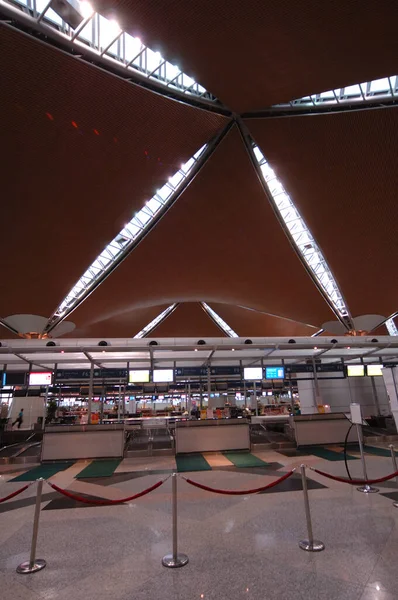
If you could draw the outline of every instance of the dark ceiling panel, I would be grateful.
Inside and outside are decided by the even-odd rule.
[[[335,0],[327,2],[316,0],[302,0],[296,3],[289,0],[262,0],[217,2],[210,0],[189,3],[185,0],[95,0],[94,5],[105,15],[117,19],[122,27],[181,68],[233,110],[240,112],[264,108],[269,105],[344,86],[395,74],[397,70],[398,40],[396,29],[398,6],[397,0]]]
[[[397,191],[398,187],[398,109],[392,108],[310,117],[300,117],[247,121],[255,139],[296,205],[322,250],[336,278],[353,316],[368,314],[379,314],[387,316],[398,310],[398,280],[396,274],[398,247],[397,227],[398,217]]]
[[[319,327],[313,327],[294,321],[237,306],[217,303],[211,303],[211,308],[213,308],[240,337],[263,337],[296,336],[311,336],[319,330]]]
[[[198,337],[198,339],[205,337],[226,337],[223,332],[206,313],[199,303],[194,303],[189,302],[182,303],[157,327],[147,336],[151,338],[161,337]]]
[[[169,306],[167,305],[160,305],[148,307],[137,308],[121,314],[112,314],[112,304],[110,304],[110,311],[106,314],[102,315],[102,319],[98,320],[94,318],[83,323],[72,332],[64,337],[75,338],[83,337],[84,338],[91,338],[95,337],[102,338],[110,338],[114,337],[121,338],[132,338]],[[71,319],[73,322],[73,315]]]
[[[104,247],[172,174],[205,143],[209,141],[227,121],[223,118],[163,97],[130,84],[14,30],[1,26],[0,46],[2,163],[1,195],[4,200],[2,205],[0,247],[3,259],[1,276],[7,287],[0,296],[0,317],[23,312],[49,316]]]
[[[101,319],[111,308],[114,315],[123,313],[143,304],[170,304],[174,302],[192,301],[221,302],[246,306],[317,326],[334,316],[302,266],[281,228],[264,194],[236,129],[228,135],[177,202],[143,241],[84,303],[71,314],[70,319],[81,326],[89,319]]]

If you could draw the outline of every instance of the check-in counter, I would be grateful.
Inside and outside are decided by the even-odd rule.
[[[113,425],[55,426],[46,426],[43,437],[41,461],[78,459],[95,458],[122,458],[124,450],[124,425],[118,425]]]
[[[182,421],[176,423],[176,454],[212,451],[241,450],[250,450],[249,422],[245,419],[221,419],[217,420]]]
[[[291,416],[289,422],[294,431],[297,446],[301,446],[323,444],[337,444],[344,443],[347,433],[351,423],[344,413],[330,413],[328,414],[315,414]],[[348,442],[353,442],[357,441],[356,429],[353,427],[348,438]]]

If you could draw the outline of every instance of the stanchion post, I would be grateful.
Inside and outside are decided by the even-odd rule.
[[[361,430],[361,426],[357,422],[356,426],[359,445],[361,457],[363,472],[363,476],[365,481],[369,480],[368,479],[365,459],[362,439]],[[357,488],[358,491],[365,493],[375,493],[379,492],[379,489],[371,486],[366,483],[364,485]]]
[[[389,444],[391,445],[389,446],[391,454],[394,472],[397,472],[398,470],[396,458],[395,453],[394,445],[393,444]],[[394,502],[393,505],[394,507],[398,508],[398,502]],[[398,476],[396,479],[396,484],[398,484]]]
[[[19,565],[16,570],[18,574],[27,574],[36,572],[43,569],[46,565],[46,561],[42,559],[36,559],[36,550],[40,516],[42,491],[44,479],[40,477],[37,481],[37,487],[36,502],[34,518],[31,548],[29,561],[24,562]]]
[[[324,550],[325,546],[322,542],[318,540],[314,540],[313,535],[312,524],[310,510],[308,490],[306,474],[305,465],[301,464],[301,470],[302,482],[304,498],[304,504],[307,524],[308,538],[307,540],[303,540],[299,542],[299,547],[305,551],[314,552],[318,552]]]
[[[177,474],[173,472],[172,479],[172,523],[173,545],[173,549],[172,554],[165,555],[162,560],[163,566],[171,568],[176,568],[184,566],[188,563],[189,559],[187,555],[178,552],[177,541]]]

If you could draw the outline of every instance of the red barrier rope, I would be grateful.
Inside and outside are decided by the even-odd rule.
[[[161,486],[169,478],[166,478],[143,491],[136,494],[135,495],[118,500],[98,500],[85,498],[63,489],[54,484],[47,480],[48,485],[58,492],[67,497],[86,504],[93,505],[101,505],[105,506],[110,505],[116,505],[126,503],[141,497],[147,494]]]
[[[247,490],[240,491],[236,491],[222,490],[210,487],[191,480],[182,476],[181,476],[185,481],[191,485],[210,492],[227,495],[244,495],[255,494],[264,491],[273,487],[277,485],[282,482],[288,478],[294,473],[295,469],[293,469],[287,473],[277,480],[265,486],[259,488]]]
[[[0,498],[0,503],[2,503],[18,495],[30,487],[31,483],[29,483],[18,490],[14,492],[3,498]]]
[[[346,483],[352,485],[365,485],[363,484],[370,485],[375,484],[387,481],[396,477],[398,477],[398,471],[390,475],[376,479],[371,480],[355,479],[348,479],[336,476],[334,476],[309,466],[310,469],[318,474],[339,482]]]

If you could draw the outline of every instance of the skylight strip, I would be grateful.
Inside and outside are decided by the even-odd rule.
[[[278,179],[275,173],[266,160],[258,146],[253,144],[253,151],[265,183],[273,199],[274,203],[286,226],[295,245],[324,292],[331,302],[340,316],[344,317],[348,316],[348,311],[338,286],[321,251],[317,245],[312,235],[291,199]]]
[[[120,29],[116,21],[110,20],[95,12],[88,2],[76,0],[80,13],[86,18],[79,26],[73,29],[49,6],[48,0],[33,0],[33,5],[31,0],[0,0],[0,5],[4,3],[21,9],[25,15],[32,16],[32,29],[39,21],[50,27],[62,38],[66,38],[83,51],[85,47],[108,61],[116,61],[124,66],[127,71],[138,72],[151,80],[157,81],[167,88],[176,90],[184,94],[198,97],[216,102],[216,98],[192,78],[185,74],[180,68],[165,60],[159,52],[155,52],[143,44],[139,37],[134,37]]]
[[[206,311],[211,317],[226,334],[228,337],[235,338],[239,337],[237,333],[216,313],[207,303],[201,301],[201,304]]]
[[[155,195],[152,199],[147,202],[141,210],[137,213],[133,217],[93,262],[70,291],[55,312],[54,318],[63,316],[78,301],[80,297],[87,293],[114,265],[146,231],[158,214],[162,210],[170,203],[176,193],[183,185],[186,179],[207,148],[207,144],[200,148],[198,152],[181,167]]]
[[[398,330],[395,324],[395,323],[394,319],[388,319],[385,324],[386,324],[387,329],[390,336],[397,336],[398,334]]]
[[[134,337],[134,339],[141,339],[145,337],[162,321],[174,310],[178,303],[174,303],[167,308],[163,311],[149,323],[138,333]]]
[[[335,105],[357,103],[362,103],[380,99],[398,99],[398,74],[387,77],[367,82],[348,86],[304,97],[285,103],[274,105],[276,107],[290,107],[305,106],[312,107],[326,105]]]

